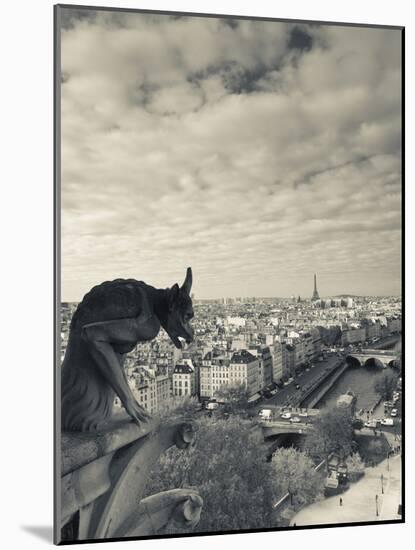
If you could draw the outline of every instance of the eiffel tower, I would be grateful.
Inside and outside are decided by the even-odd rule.
[[[317,281],[316,274],[314,274],[314,289],[312,297],[312,301],[315,301],[320,299],[319,294],[317,288]]]

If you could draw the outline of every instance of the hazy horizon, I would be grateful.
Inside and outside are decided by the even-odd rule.
[[[203,300],[212,300],[235,299],[239,298],[244,299],[254,298],[257,299],[275,299],[288,300],[300,297],[302,301],[311,301],[311,296],[293,294],[288,296],[278,295],[267,295],[251,294],[253,295],[241,296],[214,296],[207,298],[194,295],[194,301]],[[340,292],[336,294],[326,295],[319,294],[321,300],[345,296],[349,296],[359,298],[402,298],[402,294],[394,294],[376,295],[372,294],[364,295],[353,294],[345,292]],[[72,303],[75,302],[80,302],[83,296],[76,300],[62,300],[62,302]],[[163,289],[168,287],[159,287]]]
[[[399,30],[196,17],[182,17],[62,8],[62,96],[61,100],[62,190],[62,301],[78,301],[94,284],[117,278],[136,278],[161,289],[183,281],[187,265],[193,268],[195,299],[258,296],[288,298],[292,295],[311,298],[314,272],[318,274],[319,295],[401,296],[401,34]]]

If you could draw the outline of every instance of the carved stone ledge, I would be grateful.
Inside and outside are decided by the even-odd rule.
[[[110,421],[104,423],[100,431],[95,433],[91,432],[63,432],[61,439],[61,473],[64,475],[116,450],[151,433],[159,427],[160,421],[152,419],[145,423],[138,425],[129,418],[127,414],[122,411]]]
[[[190,528],[198,524],[203,504],[203,500],[197,492],[191,489],[175,489],[153,495],[142,500],[135,514],[132,518],[133,527],[125,532],[127,537],[156,535],[162,529],[168,526],[185,527]]]
[[[130,536],[144,536],[154,534],[172,521],[191,526],[199,520],[202,501],[196,491],[189,489],[169,491],[140,500],[147,482],[149,473],[161,454],[174,445],[183,450],[194,442],[194,431],[191,423],[179,420],[161,424],[155,420],[139,427],[125,418],[120,417],[107,425],[105,429],[95,434],[67,433],[62,436],[61,524],[66,528],[62,531],[64,540],[100,539]]]

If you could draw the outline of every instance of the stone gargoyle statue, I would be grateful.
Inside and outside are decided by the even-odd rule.
[[[105,282],[92,288],[83,298],[72,317],[67,347],[62,367],[62,388],[61,395],[62,429],[68,431],[96,431],[102,423],[111,417],[115,393],[127,412],[138,424],[148,419],[149,415],[137,402],[128,384],[123,365],[124,357],[140,342],[149,341],[156,337],[161,327],[164,328],[177,348],[182,348],[181,338],[190,343],[193,339],[193,331],[190,322],[194,315],[190,293],[192,282],[192,270],[188,267],[184,284],[180,288],[177,283],[167,289],[157,289],[143,282],[132,279],[119,279]]]
[[[190,489],[174,489],[150,496],[142,500],[134,511],[133,517],[129,520],[131,527],[124,536],[146,536],[157,535],[165,529],[171,527],[175,527],[184,528],[188,530],[196,526],[199,522],[204,499],[195,491]]]

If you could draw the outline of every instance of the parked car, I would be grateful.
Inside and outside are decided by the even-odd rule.
[[[392,426],[394,425],[394,421],[393,418],[383,418],[380,423],[384,426]]]
[[[219,405],[217,402],[208,402],[206,405],[206,410],[210,411],[218,409]]]
[[[301,389],[301,386],[297,383],[296,382],[295,387],[297,390]]]
[[[290,422],[293,423],[297,423],[301,422],[301,419],[297,416],[293,416],[295,417],[290,418]]]
[[[281,414],[281,418],[286,419],[290,419],[292,415],[290,414],[292,413],[286,412],[285,412]]]
[[[398,411],[395,407],[394,409],[392,409],[390,413],[391,417],[396,417],[398,413]]]
[[[308,412],[306,411],[302,411],[304,412],[300,412],[299,415],[301,417],[308,417]]]

